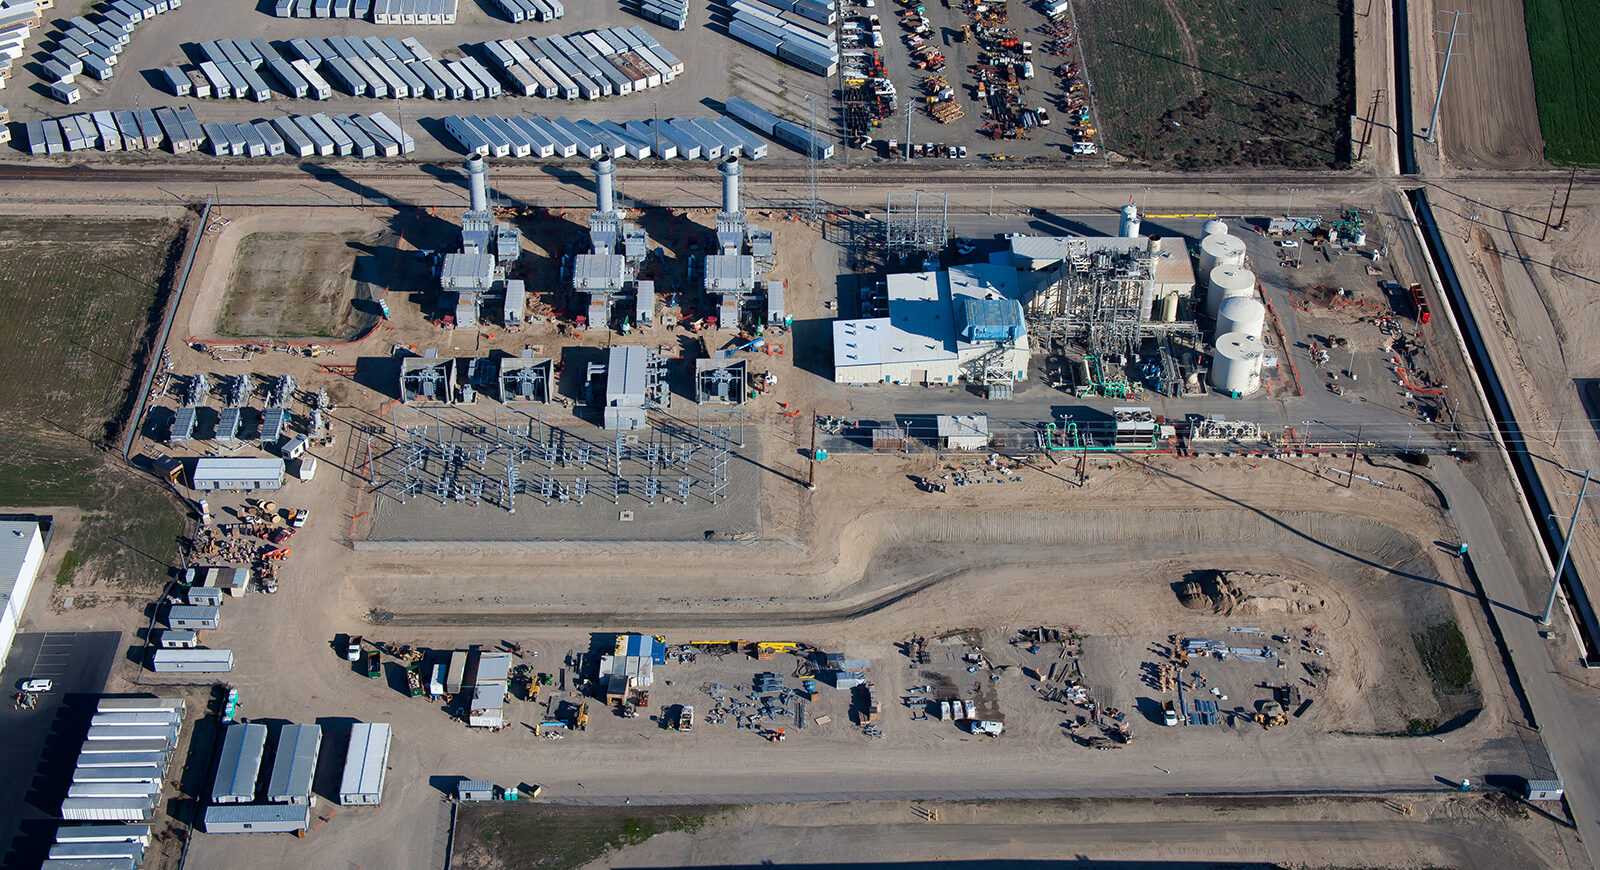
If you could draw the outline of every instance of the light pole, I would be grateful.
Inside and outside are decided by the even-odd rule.
[[[1540,625],[1546,626],[1550,625],[1554,606],[1559,591],[1560,579],[1566,566],[1576,525],[1579,520],[1589,520],[1593,517],[1582,517],[1578,515],[1587,496],[1587,490],[1593,470],[1586,470],[1580,492],[1576,494],[1563,493],[1576,496],[1576,501],[1572,512],[1559,559],[1553,573],[1550,591],[1541,616],[1538,621]]]

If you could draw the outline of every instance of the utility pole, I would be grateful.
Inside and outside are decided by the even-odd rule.
[[[1580,520],[1589,520],[1594,518],[1578,516],[1587,497],[1587,491],[1593,469],[1584,471],[1584,479],[1579,493],[1562,493],[1577,496],[1569,522],[1561,553],[1553,574],[1551,588],[1542,614],[1538,621],[1540,625],[1546,626],[1550,625],[1554,606],[1559,590],[1560,580],[1568,561],[1571,543],[1575,532],[1576,523]]]
[[[1553,216],[1557,197],[1560,193],[1559,189],[1552,191],[1552,199],[1548,210],[1547,211],[1547,216],[1540,239],[1541,242],[1545,241],[1551,226],[1551,220]]]
[[[1565,219],[1568,205],[1570,202],[1570,197],[1575,179],[1575,170],[1573,170],[1569,176],[1569,183],[1563,203],[1561,211],[1561,216],[1555,226],[1558,230],[1566,230]]]
[[[808,456],[807,490],[812,491],[816,490],[815,479],[815,470],[817,445],[817,417],[813,411],[812,418],[811,447]]]
[[[1363,157],[1366,146],[1370,144],[1373,134],[1377,112],[1384,96],[1383,89],[1376,89],[1373,95],[1373,99],[1369,107],[1363,134],[1359,142],[1359,147],[1354,160],[1360,161]]]
[[[818,191],[818,167],[815,100],[811,95],[807,95],[806,99],[809,110],[808,135],[810,141],[807,148],[808,164],[808,221],[815,222],[821,219],[821,208]]]
[[[1432,119],[1427,129],[1427,142],[1431,144],[1436,141],[1436,128],[1438,123],[1445,83],[1449,68],[1450,59],[1454,56],[1453,47],[1457,34],[1457,27],[1461,16],[1471,13],[1455,10],[1440,10],[1445,14],[1449,14],[1453,16],[1447,47],[1444,53],[1445,59],[1444,65],[1440,74],[1435,103],[1432,114]],[[1445,31],[1435,31],[1436,35]]]
[[[1352,451],[1350,472],[1346,479],[1346,485],[1347,489],[1353,487],[1358,456],[1361,445],[1361,440],[1362,428],[1358,426],[1354,447]]]

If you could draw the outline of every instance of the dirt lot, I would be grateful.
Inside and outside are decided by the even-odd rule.
[[[1340,167],[1349,164],[1347,117],[1354,113],[1354,61],[1348,36],[1352,4],[1239,4],[1192,1],[1125,0],[1112,3],[1083,3],[1078,8],[1089,73],[1095,87],[1108,149],[1126,158],[1187,168],[1250,165]]]
[[[336,235],[285,233],[253,233],[240,241],[218,332],[229,337],[323,338],[346,339],[360,319],[353,303],[354,268],[358,251],[382,242],[382,234],[368,238],[359,233]]]
[[[1029,862],[1055,852],[1066,837],[1079,860],[1098,862],[1165,862],[1181,849],[1187,866],[1206,869],[1242,866],[1355,866],[1372,867],[1473,866],[1486,862],[1565,867],[1558,831],[1549,821],[1493,799],[1446,797],[1396,800],[1365,799],[1104,801],[781,804],[745,808],[689,807],[586,809],[580,813],[558,807],[474,805],[463,810],[457,861],[471,870],[505,867],[752,867],[768,863],[849,865],[855,862],[976,860]],[[584,863],[609,836],[614,851]]]
[[[1523,3],[1469,0],[1447,6],[1470,14],[1461,16],[1461,33],[1456,44],[1457,57],[1452,60],[1441,115],[1440,142],[1447,165],[1468,169],[1523,169],[1544,166],[1544,146],[1537,109]],[[1414,113],[1419,134],[1429,121],[1451,21],[1451,16],[1435,13],[1445,5],[1428,1],[1411,4],[1412,55],[1424,68],[1415,78]],[[1419,151],[1429,147],[1418,141]]]

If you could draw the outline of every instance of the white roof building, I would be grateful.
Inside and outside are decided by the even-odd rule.
[[[32,521],[2,521],[0,525],[0,666],[4,663],[20,625],[26,603],[44,559],[45,548],[39,524]]]
[[[834,381],[843,384],[893,383],[898,384],[951,384],[972,376],[975,363],[999,351],[998,367],[1017,379],[1026,379],[1030,345],[1021,318],[1019,281],[1015,268],[994,263],[956,266],[947,271],[894,274],[887,276],[888,317],[835,321],[834,326]],[[983,302],[987,312],[1012,319],[1016,337],[1009,340],[968,340],[972,327],[967,322],[969,301]]]

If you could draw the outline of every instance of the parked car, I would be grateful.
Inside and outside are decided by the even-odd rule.
[[[53,683],[51,679],[29,679],[21,682],[19,687],[21,691],[29,693],[40,693],[52,691]]]

